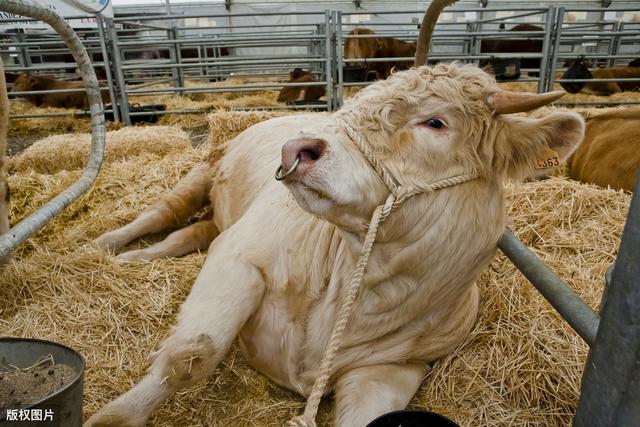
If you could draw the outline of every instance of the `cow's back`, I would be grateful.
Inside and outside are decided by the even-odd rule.
[[[593,71],[592,74],[594,79],[601,79],[610,78],[614,79],[633,78],[640,78],[640,67],[619,66],[621,67],[600,68]],[[617,88],[611,90],[611,84],[615,85],[615,82],[610,83],[604,82],[599,83],[595,82],[587,85],[594,87],[595,91],[607,94],[615,93],[619,91]],[[623,91],[631,91],[640,88],[640,81],[634,82],[616,82],[619,89]]]
[[[636,173],[640,164],[640,140],[638,136],[640,132],[640,107],[635,107],[603,114],[587,119],[584,141],[569,161],[569,175],[573,179],[605,187],[609,186],[615,189],[625,189],[632,192],[634,186]]]

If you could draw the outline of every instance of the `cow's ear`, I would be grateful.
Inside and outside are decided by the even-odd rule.
[[[303,70],[300,68],[294,68],[290,73],[290,78],[294,79],[297,78],[298,78],[303,75]]]
[[[585,127],[584,120],[578,113],[554,113],[538,119],[528,117],[503,115],[496,119],[500,121],[499,127],[504,126],[498,133],[496,139],[493,168],[507,177],[513,179],[521,179],[526,177],[543,175],[548,173],[568,159],[582,141]]]

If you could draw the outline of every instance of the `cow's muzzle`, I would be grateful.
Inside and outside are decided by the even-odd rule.
[[[302,172],[312,165],[323,156],[326,150],[327,143],[324,139],[303,137],[287,141],[282,148],[282,161],[275,175],[276,180],[280,181],[297,172]]]

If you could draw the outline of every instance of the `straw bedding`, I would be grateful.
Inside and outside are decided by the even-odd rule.
[[[185,133],[178,129],[150,128],[143,133],[137,128],[108,133],[108,159],[94,188],[15,252],[15,259],[0,276],[0,334],[52,339],[74,347],[86,356],[85,414],[91,414],[108,401],[130,388],[142,375],[148,364],[147,356],[166,335],[203,262],[205,254],[194,254],[178,259],[120,265],[109,255],[85,245],[103,232],[127,223],[187,172],[192,165],[206,157],[209,147],[192,148]],[[453,354],[436,363],[410,406],[428,408],[449,416],[463,426],[568,426],[575,408],[587,347],[503,256],[498,256],[479,281],[482,296],[481,311],[473,332]],[[605,271],[614,258],[631,195],[603,189],[556,177],[544,181],[507,185],[508,207],[515,233],[568,282],[593,308],[598,307]],[[177,394],[158,410],[151,423],[155,426],[278,426],[302,409],[304,399],[279,387],[248,367],[235,347],[210,380]],[[15,222],[81,175],[78,160],[86,154],[88,137],[73,135],[63,154],[58,139],[48,138],[13,160],[11,216]],[[216,142],[267,116],[245,113],[231,120],[235,113],[224,112],[208,118],[219,130],[212,132]],[[319,425],[329,425],[331,404],[322,404]],[[129,140],[145,145],[128,149],[122,144]],[[69,162],[63,169],[54,164]]]

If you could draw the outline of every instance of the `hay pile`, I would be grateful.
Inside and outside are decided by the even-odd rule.
[[[198,110],[207,112],[222,109],[282,106],[277,100],[278,90],[257,90],[252,92],[186,93],[183,97],[173,93],[129,97],[129,104],[164,104],[167,110]],[[10,126],[10,135],[22,135],[35,133],[42,136],[62,132],[90,132],[90,117],[59,116],[61,117],[33,118],[12,120]],[[158,124],[180,126],[184,128],[193,128],[207,124],[205,115],[199,114],[175,114],[161,115]],[[205,87],[218,88],[246,84],[267,83],[276,80],[264,78],[243,79],[231,78],[220,82],[185,81],[185,87]],[[24,100],[16,99],[11,101],[11,114],[47,114],[59,112],[70,112],[70,109],[47,107],[37,107]],[[149,90],[171,88],[170,84],[162,83],[151,85],[139,85]],[[108,129],[116,129],[121,126],[107,121]],[[131,89],[137,89],[134,85]]]
[[[81,133],[79,134],[71,134],[55,135],[41,140],[27,149],[18,156],[11,158],[8,163],[10,172],[15,174],[29,170],[43,174],[54,174],[62,170],[72,170],[81,169],[86,166],[91,140],[91,134]],[[174,127],[162,126],[156,127],[139,127],[125,128],[115,131],[106,133],[106,146],[104,158],[104,163],[110,163],[150,153],[160,156],[165,156],[182,152],[191,146],[189,139],[185,139],[184,132]],[[172,143],[158,145],[156,139],[160,132],[164,139]]]
[[[132,139],[140,136],[134,128],[108,134],[109,158],[95,187],[16,252],[15,259],[0,277],[0,335],[35,337],[56,340],[80,350],[88,360],[85,381],[85,414],[91,414],[108,401],[130,388],[142,375],[148,364],[147,356],[166,335],[203,262],[205,254],[193,254],[183,258],[124,265],[116,264],[111,256],[82,246],[105,231],[127,223],[208,154],[208,147],[192,148],[186,135],[177,129],[155,128],[146,133],[145,150],[126,149],[127,132],[133,132]],[[480,280],[482,302],[477,326],[455,353],[437,363],[410,405],[442,412],[464,426],[568,426],[577,401],[580,377],[588,348],[503,256],[499,256]],[[630,198],[627,193],[605,190],[557,177],[545,181],[508,185],[508,207],[516,233],[550,265],[594,308],[599,304],[604,272],[614,258]],[[248,367],[235,347],[210,380],[177,394],[157,411],[152,421],[154,426],[256,426],[279,425],[302,410],[304,399],[279,387]],[[40,162],[25,159],[34,153],[43,158],[60,156],[59,147],[49,139],[14,160],[15,174],[10,178],[14,222],[79,176],[80,169],[42,167]],[[234,125],[229,114],[210,118],[231,125],[219,135],[232,134],[259,117],[244,115]],[[76,142],[65,155],[66,160],[81,158],[82,143]],[[324,403],[319,416],[320,425],[329,425],[331,404]]]
[[[151,104],[163,104],[167,106],[167,110],[198,109],[204,111],[212,111],[218,109],[226,109],[280,106],[284,104],[277,102],[278,91],[268,90],[257,90],[253,92],[227,92],[205,93],[200,92],[186,93],[183,97],[175,94],[165,94],[141,96],[130,96],[130,103]],[[175,114],[161,116],[158,124],[169,125],[176,125],[189,128],[206,124],[206,116],[202,114]],[[274,79],[245,79],[231,78],[219,82],[185,81],[185,87],[201,87],[222,88],[226,86],[236,86],[244,84],[266,83]],[[172,87],[168,84],[147,86],[147,89],[161,89]]]
[[[8,134],[10,138],[14,136],[37,135],[46,135],[63,132],[69,133],[82,132],[91,132],[90,118],[87,116],[78,117],[68,116],[53,116],[51,117],[15,119],[11,119]],[[10,99],[10,115],[38,114],[65,113],[76,111],[76,109],[70,109],[51,107],[37,107],[33,104],[23,99]],[[107,122],[107,129],[119,129],[121,125],[111,122]]]

